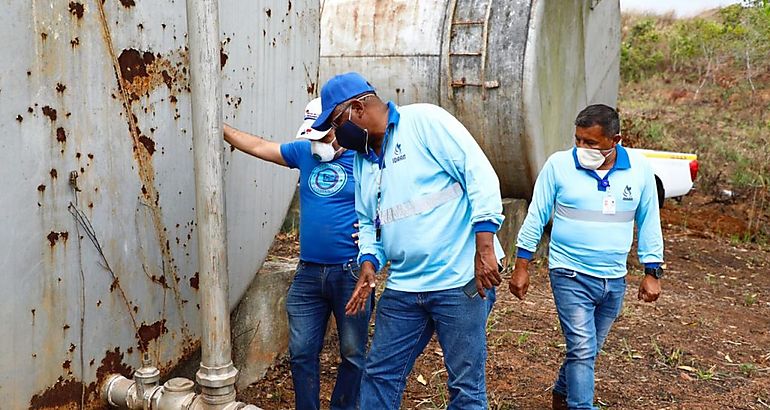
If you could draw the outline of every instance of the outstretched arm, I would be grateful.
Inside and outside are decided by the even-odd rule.
[[[279,165],[288,166],[281,153],[280,144],[272,141],[268,141],[262,138],[236,129],[224,123],[224,139],[229,143],[239,150],[243,152],[266,161],[272,162]]]

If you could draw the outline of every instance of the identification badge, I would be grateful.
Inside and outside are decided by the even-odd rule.
[[[608,193],[603,200],[602,213],[605,215],[616,215],[616,203],[615,199],[613,195]]]

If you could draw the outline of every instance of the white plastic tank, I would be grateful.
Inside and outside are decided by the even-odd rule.
[[[0,301],[0,409],[102,407],[98,394],[99,381],[112,372],[131,376],[145,351],[165,373],[197,349],[199,343],[197,254],[185,1],[116,0],[74,1],[5,0],[0,17],[3,59],[0,63],[0,209]],[[317,94],[319,46],[319,4],[312,0],[237,0],[220,2],[221,56],[226,122],[278,141],[292,138],[306,102]],[[231,306],[240,299],[263,260],[285,214],[295,188],[296,173],[227,151],[226,194]]]
[[[380,95],[399,104],[426,102],[441,105],[463,122],[483,148],[499,175],[503,197],[529,198],[539,169],[552,152],[569,147],[573,139],[573,120],[579,110],[592,103],[616,104],[619,81],[620,13],[618,0],[544,1],[540,0],[322,0],[321,33],[321,83],[334,75],[348,71],[359,71],[374,85]]]

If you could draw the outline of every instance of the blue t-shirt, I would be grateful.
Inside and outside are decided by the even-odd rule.
[[[339,264],[357,259],[358,249],[351,235],[356,231],[353,225],[357,220],[355,209],[355,186],[352,167],[354,152],[347,150],[338,158],[329,162],[320,162],[311,156],[310,141],[301,140],[280,145],[281,154],[288,166],[300,169],[300,259],[304,261],[325,264]]]

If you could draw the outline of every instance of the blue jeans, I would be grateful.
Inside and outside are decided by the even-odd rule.
[[[444,355],[444,363],[447,370],[450,401],[448,409],[487,409],[485,374],[486,350],[486,328],[487,318],[495,299],[494,289],[487,291],[487,300],[483,300],[477,295],[470,297],[460,288],[429,292],[407,292],[385,289],[378,302],[374,334],[361,387],[361,410],[383,410],[399,408],[406,381],[416,359],[422,352],[435,331]]]
[[[290,332],[289,337],[290,364],[295,393],[295,407],[299,410],[319,409],[320,377],[319,355],[322,349],[330,313],[334,313],[338,332],[341,362],[338,368],[336,382],[331,399],[331,409],[357,409],[361,377],[365,362],[369,320],[371,315],[372,301],[367,303],[366,311],[354,316],[345,316],[345,306],[352,294],[358,279],[359,267],[354,261],[344,264],[326,265],[300,261],[286,301]]]
[[[566,357],[560,369],[553,391],[567,397],[568,409],[598,409],[593,406],[594,392],[594,363],[600,350],[614,321],[621,312],[626,286],[625,277],[612,279],[601,279],[570,270],[557,268],[550,271],[550,282],[567,349]]]

